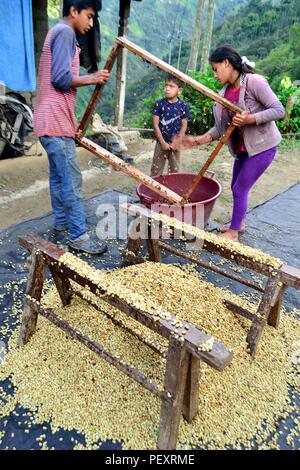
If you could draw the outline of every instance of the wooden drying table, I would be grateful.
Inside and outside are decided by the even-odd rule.
[[[156,213],[140,205],[129,204],[121,207],[123,211],[134,217],[140,217],[142,223],[146,224],[148,228],[147,246],[150,260],[161,263],[161,250],[164,250],[223,276],[233,280],[262,293],[261,299],[256,314],[228,300],[223,300],[227,307],[234,313],[243,316],[252,322],[247,337],[250,355],[255,356],[264,327],[268,324],[276,328],[279,326],[281,308],[285,289],[289,286],[300,290],[300,269],[285,265],[278,269],[271,269],[267,264],[255,260],[246,254],[236,252],[230,248],[218,245],[216,236],[216,242],[209,240],[198,239],[202,243],[202,249],[218,255],[250,270],[266,276],[267,280],[264,288],[255,282],[247,280],[238,275],[226,271],[220,267],[213,266],[200,258],[200,252],[193,255],[175,247],[159,238],[151,238],[151,224],[157,224]],[[123,254],[124,265],[139,263],[146,261],[138,255],[141,245],[141,238],[130,236],[130,229],[127,247]],[[188,225],[185,225],[185,234],[192,238],[196,236],[192,232],[188,233]],[[171,227],[175,219],[168,218]]]
[[[158,449],[170,450],[176,448],[179,424],[181,413],[189,423],[198,414],[199,402],[198,395],[200,376],[200,361],[204,362],[216,370],[221,371],[231,363],[232,353],[219,341],[215,340],[210,351],[202,351],[200,347],[212,338],[188,322],[183,322],[178,331],[174,315],[166,311],[165,318],[154,319],[156,312],[143,311],[121,298],[116,294],[109,294],[96,282],[83,276],[79,272],[63,263],[60,258],[67,252],[31,232],[19,238],[20,244],[31,253],[28,259],[29,273],[19,341],[19,346],[26,345],[36,330],[38,315],[42,315],[73,339],[78,341],[109,363],[137,382],[161,400],[160,423],[157,444]],[[54,309],[44,308],[41,303],[46,267],[49,269],[64,307],[68,305],[74,295],[84,298],[80,290],[75,287],[73,280],[78,285],[88,289],[92,294],[99,295],[106,302],[168,340],[168,349],[166,355],[151,345],[135,332],[129,331],[159,354],[166,358],[166,365],[163,390],[142,372],[121,360],[106,349],[99,343],[84,335],[55,313]],[[123,327],[118,321],[106,313],[109,318],[119,326]],[[96,303],[85,299],[93,307],[98,308]],[[185,335],[180,335],[186,325],[188,328]]]

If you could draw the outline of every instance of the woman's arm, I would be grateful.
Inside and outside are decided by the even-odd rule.
[[[213,138],[209,131],[205,134],[199,136],[185,135],[182,136],[178,135],[173,138],[171,146],[173,150],[176,150],[187,149],[195,147],[199,145],[206,144],[212,142]]]
[[[185,134],[187,129],[188,123],[188,119],[184,118],[183,118],[181,122],[182,122],[181,128],[178,135],[179,137],[183,137]]]

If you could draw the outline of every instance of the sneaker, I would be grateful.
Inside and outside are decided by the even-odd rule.
[[[67,240],[67,227],[61,228],[60,226],[59,228],[54,226],[54,227],[49,230],[48,241],[49,241],[56,244],[66,244]]]
[[[68,226],[66,225],[61,225],[59,226],[54,226],[53,229],[54,231],[59,232],[63,232],[68,230]]]
[[[128,155],[125,155],[121,158],[125,161],[124,162],[131,164],[135,163],[134,162],[134,158]]]
[[[99,255],[102,254],[107,251],[107,245],[103,243],[97,243],[91,239],[90,238],[86,240],[74,241],[70,241],[69,240],[68,245],[71,249],[89,254],[95,255]]]

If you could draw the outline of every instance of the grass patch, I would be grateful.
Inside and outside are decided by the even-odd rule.
[[[300,148],[300,134],[298,135],[292,136],[283,138],[279,145],[279,148],[298,149]]]

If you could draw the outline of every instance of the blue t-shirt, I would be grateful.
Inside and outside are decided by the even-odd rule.
[[[159,116],[159,127],[161,131],[162,135],[164,139],[167,143],[171,143],[173,135],[178,135],[182,126],[182,119],[190,119],[189,108],[187,103],[180,99],[174,103],[170,103],[166,97],[155,102],[152,113],[154,115]]]

